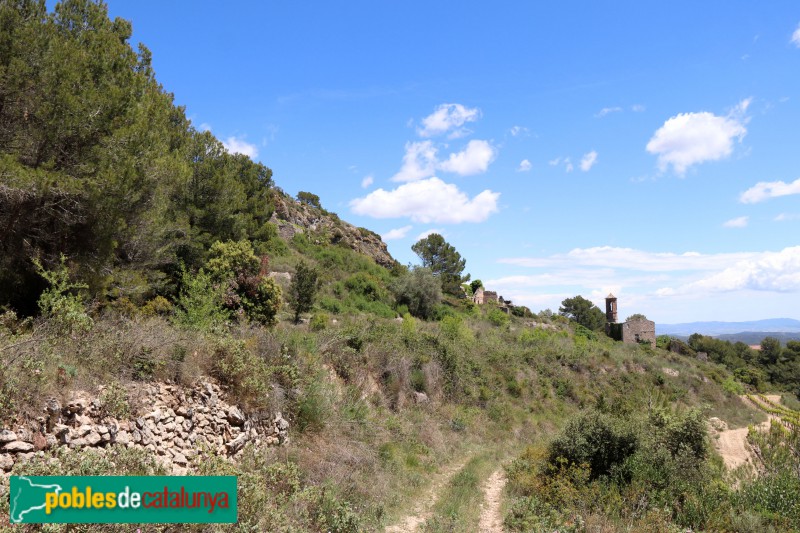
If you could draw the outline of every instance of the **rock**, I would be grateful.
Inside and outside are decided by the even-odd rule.
[[[51,449],[57,447],[59,442],[56,436],[52,435],[53,434],[49,434],[45,436],[46,447],[47,449]]]
[[[93,431],[93,427],[90,425],[87,424],[80,426],[77,431],[78,431],[78,435],[79,437],[83,437],[87,435],[91,432]]]
[[[247,441],[247,434],[241,434],[236,438],[225,445],[227,449],[229,454],[233,455],[239,451],[243,448]]]
[[[235,406],[233,406],[228,409],[227,414],[227,421],[236,426],[240,426],[244,424],[245,420],[245,416],[239,408]]]
[[[3,451],[9,453],[21,453],[30,452],[34,450],[34,444],[18,440],[10,442],[6,443],[2,448]]]
[[[155,409],[154,411],[146,415],[145,414],[145,419],[150,419],[154,422],[157,423],[161,421],[162,417],[162,413],[160,409]]]
[[[51,430],[53,425],[57,422],[63,408],[56,398],[50,397],[45,403],[44,411],[48,414],[47,427],[48,431]]]
[[[414,400],[416,404],[425,404],[429,403],[429,398],[427,394],[423,392],[414,391]]]
[[[110,432],[108,427],[104,425],[97,425],[96,430],[101,436],[108,435],[109,435]]]
[[[73,449],[76,448],[81,448],[86,446],[87,444],[85,439],[83,438],[77,438],[75,439],[71,439],[69,442],[69,448]]]
[[[95,431],[91,431],[89,434],[84,437],[85,440],[88,446],[96,446],[103,440],[100,434]]]
[[[58,440],[62,444],[67,444],[71,438],[70,433],[70,428],[67,426],[62,424],[58,424],[53,428],[53,433]]]
[[[11,455],[7,454],[0,454],[0,471],[10,471],[14,464],[14,460]]]
[[[33,441],[33,433],[29,430],[23,427],[21,427],[16,430],[17,440],[32,443]]]
[[[0,445],[12,442],[18,440],[17,434],[7,429],[3,429],[0,433]]]
[[[175,430],[176,426],[175,422],[170,422],[168,423],[167,423],[162,426],[162,430],[167,432],[171,432]]]
[[[67,403],[65,409],[68,413],[75,414],[82,414],[83,412],[90,403],[88,399],[90,395],[84,391],[75,391],[70,399]]]
[[[44,434],[38,432],[34,434],[33,443],[34,447],[36,451],[40,451],[45,449],[49,446],[47,444],[47,440]]]
[[[708,419],[709,424],[717,431],[724,431],[728,429],[727,423],[717,417],[712,417]]]
[[[289,423],[283,418],[281,413],[279,411],[273,421],[273,423],[278,430],[282,432],[289,430]]]
[[[132,440],[131,436],[128,432],[123,430],[124,431],[120,431],[115,435],[114,442],[121,445],[128,445]]]

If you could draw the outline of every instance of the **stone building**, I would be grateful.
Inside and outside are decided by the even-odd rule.
[[[606,334],[616,340],[626,343],[641,343],[648,342],[654,349],[656,345],[655,322],[643,318],[638,318],[621,323],[618,322],[617,303],[617,299],[613,294],[609,294],[606,298]]]
[[[493,303],[497,305],[499,309],[507,313],[510,312],[512,304],[512,300],[506,300],[495,291],[486,291],[483,287],[479,287],[474,293],[472,297],[473,302],[478,305],[484,305],[489,303]]]
[[[472,297],[472,300],[475,304],[482,305],[486,302],[485,301],[484,291],[483,287],[478,287],[476,291],[474,293]]]

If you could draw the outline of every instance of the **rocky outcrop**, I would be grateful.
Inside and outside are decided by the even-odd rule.
[[[389,253],[386,245],[378,234],[364,228],[359,228],[342,220],[335,214],[298,202],[287,196],[277,194],[272,197],[276,208],[269,222],[276,224],[280,236],[285,240],[289,240],[299,233],[307,233],[312,241],[318,244],[325,243],[343,245],[357,252],[371,257],[381,266],[390,267],[396,263]]]
[[[289,442],[289,424],[279,412],[265,421],[249,415],[237,406],[227,403],[224,391],[215,383],[205,380],[187,388],[168,383],[147,384],[129,387],[127,391],[130,397],[138,396],[144,400],[137,416],[122,419],[109,416],[102,400],[103,388],[95,395],[76,390],[62,406],[54,397],[47,401],[42,415],[32,424],[0,430],[0,473],[10,471],[16,462],[28,460],[36,454],[55,447],[65,447],[72,450],[86,448],[107,448],[111,446],[139,447],[151,451],[159,461],[175,474],[186,474],[202,452],[235,458],[248,443],[258,446],[275,446]]]

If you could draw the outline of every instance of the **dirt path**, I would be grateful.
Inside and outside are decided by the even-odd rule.
[[[718,434],[718,439],[714,440],[714,444],[728,469],[732,470],[746,463],[752,462],[753,454],[747,442],[748,428],[741,428],[721,431]],[[768,431],[772,420],[778,418],[772,415],[768,414],[768,419],[755,428],[760,431]],[[780,403],[780,396],[768,395],[767,398],[777,403]],[[757,409],[747,397],[742,397],[742,401],[747,405]]]
[[[481,512],[479,526],[480,533],[502,533],[504,529],[502,525],[503,521],[500,509],[503,489],[506,483],[506,479],[501,469],[494,472],[488,479],[484,487],[484,501],[481,507]]]
[[[467,459],[449,466],[442,471],[435,475],[433,480],[427,491],[418,498],[414,505],[410,514],[406,515],[395,524],[385,528],[385,533],[410,533],[419,531],[420,527],[432,516],[432,508],[438,498],[438,495],[442,488],[449,482],[451,478],[465,466]]]

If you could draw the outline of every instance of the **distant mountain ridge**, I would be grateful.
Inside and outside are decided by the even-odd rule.
[[[752,333],[769,332],[800,333],[800,320],[788,318],[775,318],[752,321],[734,322],[713,321],[672,324],[656,324],[656,335],[671,335],[686,336],[697,333],[709,336],[717,336],[727,334],[733,334],[745,332]]]

